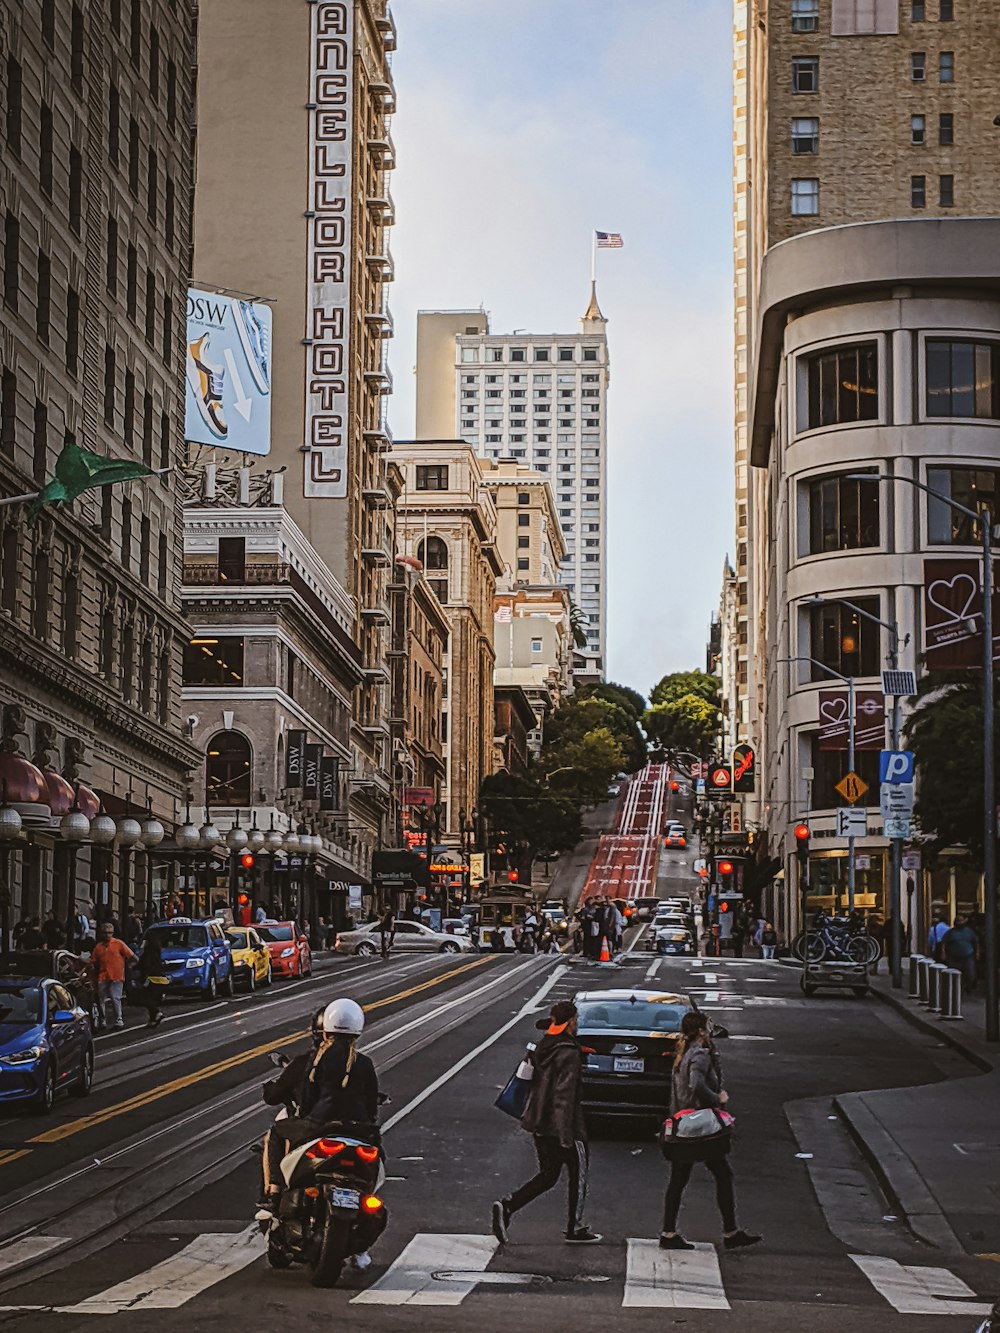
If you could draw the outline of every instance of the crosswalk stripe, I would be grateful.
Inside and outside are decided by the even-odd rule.
[[[0,1273],[21,1263],[35,1259],[66,1242],[65,1238],[42,1235],[32,1235],[12,1242],[0,1247]]]
[[[717,1255],[714,1246],[708,1243],[697,1243],[691,1251],[662,1250],[656,1240],[628,1238],[627,1269],[623,1307],[640,1308],[731,1309],[723,1284]]]
[[[233,1275],[260,1257],[264,1250],[264,1240],[256,1224],[239,1233],[202,1234],[173,1256],[145,1271],[75,1305],[56,1307],[58,1313],[111,1315],[125,1310],[174,1309],[182,1306],[208,1288]]]
[[[413,1238],[379,1281],[355,1297],[351,1303],[385,1305],[458,1306],[476,1287],[475,1274],[485,1272],[498,1247],[498,1241],[491,1235],[419,1233]],[[469,1273],[469,1278],[434,1278],[437,1271]]]
[[[851,1258],[879,1294],[899,1312],[907,1314],[950,1314],[970,1316],[989,1314],[989,1305],[972,1303],[968,1298],[975,1298],[976,1293],[960,1278],[945,1268],[903,1265],[890,1258],[851,1254]]]

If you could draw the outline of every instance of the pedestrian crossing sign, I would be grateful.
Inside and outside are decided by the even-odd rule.
[[[851,805],[855,804],[868,790],[868,786],[855,771],[849,771],[834,789]]]

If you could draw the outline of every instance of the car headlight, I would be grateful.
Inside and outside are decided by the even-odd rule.
[[[198,958],[187,958],[185,965],[186,969],[197,969],[204,966],[205,960]]]
[[[0,1056],[0,1063],[11,1065],[21,1065],[35,1062],[42,1057],[45,1048],[39,1045],[35,1045],[24,1050]]]
[[[280,956],[281,958],[289,957],[294,955],[296,951],[293,947],[289,947],[282,950]]]

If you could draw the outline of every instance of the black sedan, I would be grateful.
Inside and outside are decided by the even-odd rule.
[[[619,1118],[644,1118],[661,1123],[668,1111],[674,1049],[684,1014],[695,1007],[687,996],[653,990],[613,989],[578,993],[574,999],[578,1009],[578,1036],[587,1057],[583,1075],[583,1108],[588,1120]]]

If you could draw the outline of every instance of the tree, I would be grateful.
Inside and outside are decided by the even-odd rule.
[[[608,786],[625,761],[620,743],[607,727],[599,727],[588,731],[577,739],[565,742],[556,753],[560,762],[548,769],[550,783],[554,790],[573,794],[577,800],[595,804],[606,798]]]
[[[513,850],[513,862],[529,867],[536,854],[571,850],[582,836],[582,821],[579,806],[572,795],[553,791],[545,785],[540,770],[532,769],[527,774],[517,775],[501,772],[486,778],[481,787],[480,808],[489,818],[495,832],[503,835]]]
[[[707,701],[717,708],[719,697],[719,683],[716,677],[699,670],[666,674],[653,688],[649,697],[653,706],[678,700],[689,695],[693,695]]]
[[[675,699],[657,703],[645,713],[645,728],[651,742],[673,755],[683,751],[699,756],[705,756],[712,747],[717,731],[718,704],[693,693],[687,693]]]
[[[566,745],[580,740],[589,732],[602,728],[609,731],[620,748],[619,766],[633,772],[647,763],[646,746],[637,722],[630,710],[589,693],[582,692],[564,702],[547,722],[542,757],[543,766],[548,772],[567,763],[562,751]]]
[[[614,682],[606,682],[594,685],[585,686],[578,692],[587,697],[596,697],[621,707],[626,713],[630,713],[637,722],[641,722],[647,707],[646,699],[634,689]]]
[[[584,649],[587,645],[587,627],[589,623],[587,616],[576,603],[571,602],[570,607],[569,622],[575,648]]]

